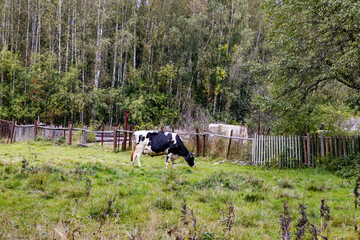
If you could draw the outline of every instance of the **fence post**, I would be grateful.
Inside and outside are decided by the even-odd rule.
[[[72,123],[73,125],[72,121],[69,121],[68,126],[69,130],[69,134],[68,143],[70,146],[72,143]]]
[[[86,145],[87,136],[87,132],[86,129],[87,131],[87,126],[84,126],[82,131],[81,144]]]
[[[305,163],[306,166],[307,160],[307,152],[306,141],[306,137],[302,136],[301,135],[301,139],[303,144],[303,158],[301,164],[302,167]]]
[[[37,135],[37,120],[34,120],[34,141],[36,139]]]
[[[116,124],[114,124],[114,130],[113,145],[113,151],[116,152],[117,142],[117,129],[118,125]]]
[[[315,133],[315,141],[314,145],[315,149],[314,154],[315,154],[315,158],[313,162],[314,165],[317,160],[319,156],[318,141],[318,135],[319,134]]]
[[[196,139],[196,157],[199,157],[200,153],[200,149],[199,134],[198,136],[199,132],[199,130],[200,129],[196,128],[196,134],[197,132]]]
[[[162,126],[160,128],[162,133],[164,131],[164,127]]]
[[[226,158],[229,159],[230,152],[231,146],[232,137],[231,139],[232,135],[233,137],[233,129],[231,129],[229,142],[228,147],[227,155]]]
[[[12,123],[10,135],[10,144],[14,143],[13,142],[13,138],[15,126],[15,121],[13,118]]]
[[[338,152],[339,156],[342,156],[343,154],[342,150],[341,137],[337,137],[338,147]]]
[[[127,132],[126,133],[128,126],[128,121],[130,113],[130,111],[129,110],[125,110],[125,119],[124,130],[125,130],[123,134],[123,138],[122,149],[124,151],[126,150],[126,146]]]
[[[347,155],[346,144],[346,139],[344,135],[343,138],[343,155],[346,156]]]
[[[133,133],[130,132],[129,135],[129,148],[131,151],[132,147],[132,139]],[[134,125],[130,124],[129,129],[131,131],[133,131],[133,126]]]
[[[333,156],[333,137],[331,137],[330,136],[329,141],[330,155]]]
[[[101,146],[103,146],[104,134],[104,123],[102,123],[102,127],[101,131],[102,129],[101,138]]]
[[[175,129],[174,125],[173,127],[172,125],[172,131],[174,134]]]
[[[206,140],[206,134],[204,134],[203,137],[202,153],[202,156],[205,157],[205,148],[206,142],[205,144]]]
[[[323,139],[325,140],[325,156],[329,155],[329,139],[327,138]]]
[[[306,135],[307,141],[307,164],[309,168],[311,164],[310,162],[311,160],[310,156],[311,158],[310,147],[310,133],[307,133],[307,137]]]
[[[320,146],[321,154],[321,158],[324,158],[324,136],[323,132],[321,132],[320,141]]]

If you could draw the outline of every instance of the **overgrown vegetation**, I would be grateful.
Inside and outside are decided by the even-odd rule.
[[[165,170],[165,159],[160,157],[143,157],[143,168],[131,167],[128,152],[113,153],[110,148],[80,148],[72,146],[57,146],[49,142],[37,141],[29,143],[17,143],[10,145],[2,145],[0,152],[0,238],[8,239],[31,238],[38,239],[61,238],[76,239],[80,238],[145,239],[259,239],[277,239],[281,238],[279,217],[283,210],[283,201],[287,201],[291,219],[290,236],[309,237],[311,229],[319,229],[314,233],[333,239],[355,238],[354,220],[354,206],[348,203],[353,201],[355,179],[339,177],[331,172],[319,169],[271,169],[248,166],[241,166],[234,163],[227,163],[212,165],[220,159],[197,158],[197,168],[189,168],[183,160],[179,159],[175,169]],[[304,208],[297,208],[299,202],[306,203],[306,216]],[[321,199],[325,199],[323,212],[319,211]],[[322,185],[321,191],[313,190],[311,186]],[[326,204],[331,210],[330,218],[327,218]],[[327,225],[328,232],[324,230],[325,220]]]

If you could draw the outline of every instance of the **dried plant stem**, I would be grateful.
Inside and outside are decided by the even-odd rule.
[[[280,222],[282,233],[282,239],[285,240],[290,240],[290,225],[291,219],[290,214],[288,210],[288,205],[286,201],[284,201],[284,211],[280,216]]]
[[[302,240],[304,238],[305,234],[306,225],[308,220],[307,221],[307,216],[305,211],[307,208],[308,207],[304,205],[299,203],[299,204],[298,208],[301,215],[301,217],[298,221],[297,225],[296,226],[296,233],[295,231],[296,239],[298,240]]]
[[[329,229],[328,227],[330,219],[330,209],[328,205],[327,206],[324,199],[321,199],[321,205],[320,212],[322,224],[322,230],[321,228],[322,235],[326,230],[326,238],[328,238],[329,233]]]

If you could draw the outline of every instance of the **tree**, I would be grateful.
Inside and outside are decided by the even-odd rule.
[[[265,72],[268,95],[259,97],[263,111],[270,113],[278,119],[286,119],[290,122],[300,122],[304,112],[309,117],[321,109],[325,111],[335,111],[339,103],[338,99],[328,95],[329,86],[339,90],[345,87],[342,92],[347,94],[346,87],[360,91],[360,8],[356,2],[348,0],[342,1],[319,0],[313,1],[306,0],[300,1],[273,1],[264,1],[264,10],[266,14],[269,29],[268,34],[268,43],[272,50],[271,59],[261,66]],[[316,130],[321,127],[320,124],[311,125],[311,121],[305,121],[300,129],[304,131],[309,129]],[[341,106],[346,108],[346,104],[340,101]],[[323,106],[333,106],[325,108]]]

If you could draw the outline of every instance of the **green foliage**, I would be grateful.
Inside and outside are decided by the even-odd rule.
[[[263,39],[262,35],[260,6],[257,0],[245,1],[222,1],[210,0],[195,5],[189,1],[129,1],[109,0],[104,4],[91,4],[87,2],[76,4],[71,0],[65,0],[58,2],[39,0],[21,1],[17,4],[11,4],[8,0],[0,3],[1,8],[0,21],[4,25],[1,43],[3,50],[0,56],[0,118],[10,119],[14,118],[20,122],[31,122],[39,116],[43,122],[62,123],[68,121],[88,123],[93,120],[115,123],[122,121],[124,110],[132,108],[132,124],[143,125],[149,122],[153,125],[178,123],[180,115],[185,112],[188,104],[192,103],[205,111],[212,112],[213,120],[228,121],[242,121],[249,110],[252,78],[247,75],[248,67],[244,65],[248,60],[259,57]],[[32,9],[30,17],[26,10]]]
[[[319,162],[320,166],[328,170],[333,172],[337,175],[345,178],[354,177],[358,176],[360,173],[360,155],[356,154],[352,154],[341,157],[335,157],[333,158],[329,156],[319,160],[321,161]]]
[[[259,110],[271,118],[270,123],[278,133],[303,133],[307,131],[314,131],[321,129],[336,131],[339,124],[353,113],[350,108],[348,99],[352,94],[352,89],[358,90],[360,85],[359,70],[359,54],[353,55],[360,48],[358,21],[359,23],[359,9],[356,3],[349,1],[275,1],[263,1],[263,8],[267,18],[269,29],[267,43],[272,51],[270,59],[262,64],[258,73],[264,70],[265,83],[264,92],[258,92],[256,102]]]

